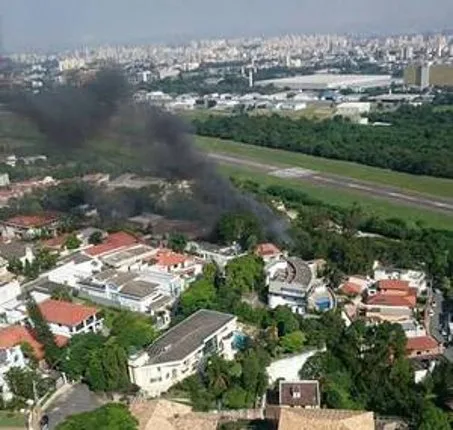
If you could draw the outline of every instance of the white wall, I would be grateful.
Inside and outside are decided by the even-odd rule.
[[[18,281],[14,280],[4,285],[0,286],[0,306],[4,305],[4,304],[17,298],[21,293],[20,285]]]

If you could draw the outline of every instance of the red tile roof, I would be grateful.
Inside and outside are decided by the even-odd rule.
[[[66,239],[68,238],[69,234],[65,234],[46,240],[42,242],[44,246],[51,248],[62,248],[65,243]]]
[[[362,286],[356,283],[352,282],[346,282],[340,289],[340,291],[344,294],[351,296],[356,296],[361,294],[363,290]]]
[[[34,338],[33,334],[30,330],[23,326],[19,325],[12,325],[0,330],[0,348],[10,348],[26,343],[32,347],[35,357],[39,360],[44,359],[44,350],[42,345]],[[57,344],[57,346],[61,347],[67,344],[69,340],[68,338],[61,336],[55,336],[55,340]]]
[[[394,290],[405,291],[409,289],[409,281],[395,280],[387,279],[389,280],[382,280],[378,282],[378,288],[382,290]]]
[[[125,232],[116,232],[118,233],[113,233],[108,236],[103,243],[99,244],[87,249],[85,253],[91,256],[98,256],[119,250],[119,249],[139,243],[139,240],[134,236]]]
[[[9,225],[16,227],[23,228],[27,228],[42,227],[46,225],[50,224],[58,220],[58,216],[51,214],[44,214],[40,215],[25,215],[17,216],[10,218],[3,223]]]
[[[174,252],[168,249],[161,249],[149,260],[158,265],[167,267],[181,264],[185,262],[190,258],[182,254]]]
[[[41,303],[39,307],[43,316],[47,322],[72,327],[77,325],[98,312],[97,308],[69,302],[49,299]]]
[[[258,244],[255,250],[255,253],[260,256],[269,256],[276,255],[281,253],[280,249],[278,247],[271,243],[261,243],[263,244]]]
[[[438,348],[439,346],[438,342],[430,336],[421,336],[419,337],[412,337],[407,339],[406,348],[408,352],[417,351],[426,351]]]
[[[378,293],[378,294],[371,296],[367,300],[367,304],[370,305],[394,306],[414,308],[416,305],[416,296],[412,294],[404,296],[386,294],[382,293]]]

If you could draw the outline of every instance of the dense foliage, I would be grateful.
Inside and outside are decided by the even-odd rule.
[[[110,403],[91,412],[87,412],[70,416],[63,422],[57,426],[57,430],[136,430],[138,427],[138,422],[131,414],[126,405],[115,403]]]
[[[401,107],[397,112],[377,113],[371,116],[370,121],[388,122],[393,125],[387,127],[357,125],[337,117],[320,122],[305,118],[295,119],[278,115],[266,116],[262,115],[256,116],[241,115],[233,116],[210,116],[205,119],[197,119],[193,121],[197,134],[233,140],[254,145],[283,149],[329,158],[345,160],[410,173],[453,178],[453,142],[450,138],[453,134],[453,111],[438,111],[430,107]]]

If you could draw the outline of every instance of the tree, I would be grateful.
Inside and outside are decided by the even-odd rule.
[[[12,273],[17,275],[22,274],[24,270],[24,266],[19,258],[15,257],[14,257],[9,260],[7,270]]]
[[[56,430],[138,430],[138,422],[131,414],[126,405],[115,403],[110,403],[91,412],[87,412],[79,414],[73,415],[68,418],[56,427]]]
[[[263,261],[258,257],[254,255],[249,255],[240,257],[233,260],[228,263],[225,269],[225,282],[228,288],[234,289],[242,294],[254,291],[259,291],[263,289],[265,283],[264,276],[264,268]]]
[[[261,226],[259,221],[252,213],[241,212],[237,213],[230,213],[222,216],[219,221],[216,227],[216,233],[217,239],[221,242],[229,244],[237,241],[245,250],[248,242],[251,246],[252,245],[263,237]],[[248,240],[252,235],[254,240]]]
[[[280,344],[284,352],[289,353],[293,353],[302,351],[305,341],[305,335],[300,331],[298,330],[287,334],[280,339]]]
[[[156,337],[156,332],[153,326],[151,318],[128,311],[121,311],[113,320],[110,334],[115,338],[116,342],[120,345],[127,351],[131,353],[135,352],[135,351],[151,344]]]
[[[103,240],[103,236],[101,231],[96,231],[92,233],[89,238],[88,241],[90,244],[95,245],[101,244]]]
[[[242,387],[236,386],[230,389],[225,393],[223,401],[226,407],[230,409],[242,409],[247,407],[247,393]]]
[[[100,335],[92,333],[88,333],[86,334],[81,334],[73,336],[70,340],[66,353],[65,359],[61,361],[61,370],[65,372],[70,379],[75,380],[82,378],[86,378],[89,365],[92,355],[99,352],[102,348],[105,342],[105,338]]]
[[[438,408],[432,403],[427,401],[423,405],[421,413],[421,417],[420,424],[418,428],[420,430],[447,430],[451,429],[448,417],[448,415]]]
[[[273,319],[275,322],[278,330],[278,334],[280,337],[295,331],[299,329],[299,322],[297,318],[289,308],[285,306],[278,306],[273,313]]]
[[[85,379],[91,390],[100,392],[101,391],[105,391],[107,388],[107,383],[106,378],[104,372],[102,361],[102,350],[96,350],[91,353],[89,358],[88,367],[86,373]]]
[[[187,244],[187,239],[185,235],[180,233],[171,233],[168,240],[168,247],[174,251],[182,253],[185,249]]]
[[[12,367],[6,374],[6,379],[10,388],[11,392],[15,395],[24,399],[35,399],[34,384],[38,379],[34,371],[17,367]]]
[[[27,312],[35,332],[37,340],[44,346],[45,355],[46,359],[51,365],[56,363],[59,359],[61,355],[61,352],[56,344],[54,336],[43,316],[36,302],[29,293],[26,298],[26,306]]]
[[[196,281],[181,295],[180,300],[180,305],[182,314],[187,316],[199,309],[206,308],[212,308],[216,297],[216,290],[213,284],[208,281],[203,279]]]
[[[79,248],[81,244],[82,243],[80,239],[79,240],[75,234],[70,234],[66,239],[64,243],[65,248],[69,250],[73,250]]]
[[[51,298],[54,300],[64,301],[68,302],[72,302],[72,296],[70,288],[64,285],[59,285],[52,291]]]

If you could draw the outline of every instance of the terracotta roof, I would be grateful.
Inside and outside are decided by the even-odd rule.
[[[255,253],[260,256],[269,256],[278,254],[282,253],[278,247],[271,243],[261,243],[263,244],[258,244],[255,250]]]
[[[65,234],[46,240],[42,242],[44,246],[51,248],[62,248],[65,243],[66,239],[68,238],[69,234]]]
[[[367,299],[367,305],[374,305],[393,306],[414,308],[416,305],[416,295],[410,294],[403,296],[386,294],[382,293],[378,293],[378,294],[371,296]]]
[[[361,294],[363,290],[362,286],[356,283],[352,282],[347,282],[340,287],[340,291],[344,294],[351,296],[356,296]]]
[[[97,256],[118,250],[125,247],[133,245],[140,241],[134,236],[125,232],[116,232],[118,233],[113,233],[108,236],[103,243],[99,244],[87,249],[85,252],[91,256]]]
[[[39,307],[43,316],[47,322],[59,324],[66,326],[72,327],[77,325],[98,312],[97,308],[69,302],[49,299],[41,303]]]
[[[292,408],[281,408],[279,420],[278,430],[360,430],[375,430],[374,414],[372,412],[332,409],[314,409]]]
[[[182,254],[174,252],[168,249],[160,249],[150,260],[156,264],[162,266],[172,266],[181,264],[185,262],[190,258]]]
[[[439,344],[435,339],[430,336],[421,336],[417,337],[412,337],[407,339],[406,348],[408,352],[417,351],[424,351],[433,349],[438,348]]]
[[[378,282],[378,287],[379,289],[390,290],[396,290],[405,291],[409,289],[409,283],[408,281],[396,280],[389,279],[385,280],[382,280]]]
[[[279,387],[279,404],[287,406],[316,407],[320,407],[319,388],[319,384],[317,380],[313,380],[309,381],[301,381],[291,382],[281,381]]]
[[[32,348],[34,352],[35,357],[39,360],[44,359],[44,350],[42,345],[37,341],[33,335],[32,331],[23,326],[19,325],[12,325],[0,330],[0,348],[11,348],[18,345],[25,343],[29,344]],[[61,336],[55,336],[55,339],[57,346],[61,347],[67,344],[69,340],[68,338]]]
[[[41,227],[52,223],[58,220],[58,216],[51,214],[44,214],[42,215],[23,215],[17,216],[10,218],[4,222],[5,224],[17,227],[26,228]]]

